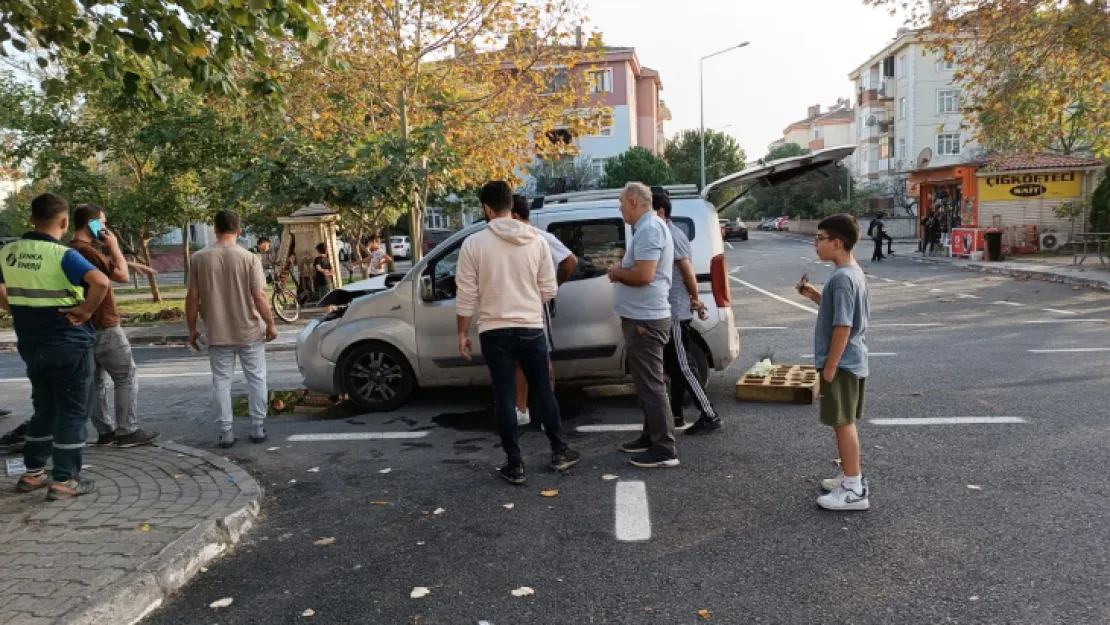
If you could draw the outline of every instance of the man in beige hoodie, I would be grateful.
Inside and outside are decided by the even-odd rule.
[[[556,296],[557,284],[548,243],[531,226],[512,219],[513,191],[505,181],[493,181],[484,186],[479,195],[489,226],[470,237],[463,243],[456,271],[458,330],[461,355],[469,361],[471,346],[468,330],[476,313],[482,354],[490,371],[494,395],[494,413],[508,462],[499,469],[500,476],[514,485],[523,485],[525,481],[515,406],[515,367],[519,363],[529,387],[529,404],[536,413],[551,444],[553,470],[565,471],[579,462],[581,455],[570,449],[563,440],[559,410],[551,386],[548,367],[548,346],[543,327],[543,304]]]

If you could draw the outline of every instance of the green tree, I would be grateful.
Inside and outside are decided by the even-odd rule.
[[[766,162],[805,155],[809,153],[808,149],[794,143],[784,143],[771,149],[762,161]]]
[[[847,201],[847,186],[849,178],[844,169],[834,165],[828,165],[773,187],[756,187],[748,194],[755,206],[751,210],[752,217],[796,216],[806,218],[841,212],[857,214],[864,210],[863,198],[853,186],[853,198],[851,202]],[[771,150],[761,161],[766,162],[809,154],[808,150],[792,143],[786,143]]]
[[[322,49],[329,43],[316,35],[320,12],[314,0],[186,0],[172,3],[165,0],[125,0],[111,3],[100,0],[24,0],[0,2],[0,54],[8,56],[4,43],[20,52],[33,55],[40,68],[68,65],[67,57],[77,56],[95,61],[103,76],[112,81],[120,81],[127,94],[165,98],[157,79],[169,75],[189,81],[200,91],[228,94],[239,91],[240,77],[250,75],[256,93],[271,94],[279,87],[267,74],[272,48],[289,35]],[[44,80],[43,88],[52,94],[62,88],[61,78]],[[249,71],[249,64],[257,64],[258,71]]]
[[[1092,196],[1090,214],[1091,227],[1093,232],[1110,232],[1110,166],[1108,166],[1102,175],[1102,179]]]
[[[665,161],[651,151],[641,146],[634,146],[625,152],[611,159],[606,163],[602,184],[603,188],[617,188],[622,187],[629,182],[639,182],[650,185],[672,184],[673,178],[672,172]]]
[[[667,143],[664,153],[664,159],[673,173],[674,182],[681,184],[700,184],[700,166],[701,136],[700,131],[686,129]],[[707,183],[744,169],[746,155],[734,137],[719,131],[707,130],[705,134],[705,162]]]

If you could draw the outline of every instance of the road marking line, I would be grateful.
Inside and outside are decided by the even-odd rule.
[[[991,303],[994,305],[1006,305],[1014,307],[1023,307],[1026,305],[1021,303],[1016,302],[1002,301],[996,301]]]
[[[1079,353],[1102,352],[1110,352],[1110,348],[1104,347],[1098,347],[1096,348],[1072,348],[1050,349],[1033,349],[1027,350],[1028,353],[1041,354],[1064,353]]]
[[[428,435],[428,431],[417,431],[415,432],[365,432],[343,433],[303,434],[289,436],[286,440],[290,442],[313,442],[336,441],[373,440],[402,439],[409,439],[422,438]]]
[[[733,245],[730,242],[726,241],[725,240],[725,245],[730,249],[735,249]]]
[[[892,283],[896,281],[895,280],[888,278],[878,278],[881,280],[888,283]]]
[[[601,425],[585,425],[576,427],[576,431],[580,433],[618,432],[639,432],[643,430],[643,424],[603,424]]]
[[[1076,319],[1073,318],[1069,319],[1061,319],[1039,320],[1029,320],[1023,321],[1023,323],[1034,324],[1044,324],[1067,323],[1106,323],[1106,319]]]
[[[872,352],[867,355],[870,357],[884,357],[897,356],[897,353],[889,352]],[[815,354],[802,354],[801,357],[804,358],[813,358]]]
[[[818,314],[818,310],[795,302],[770,292],[745,281],[739,279],[734,276],[729,276],[732,280],[746,287],[773,298],[787,304],[814,314]]]
[[[734,274],[738,272],[741,267],[742,266],[737,266],[730,269],[730,273]]]
[[[962,299],[979,299],[979,296],[963,293],[958,293],[957,292],[956,297]]]
[[[945,290],[937,288],[935,288],[930,290],[930,293],[945,293]]]
[[[642,481],[619,481],[616,486],[615,515],[615,530],[616,538],[621,541],[632,542],[646,541],[651,539],[651,523],[646,491],[646,484]]]
[[[801,260],[806,261],[811,261],[814,259],[811,257],[799,257]],[[815,262],[819,262],[821,261],[817,261]]]
[[[869,324],[869,327],[904,327],[911,328],[920,327],[940,327],[945,324],[939,323],[879,323],[877,324]]]
[[[1051,308],[1044,308],[1043,311],[1056,313],[1060,314],[1071,315],[1076,315],[1080,313],[1073,311],[1063,310]]]
[[[904,286],[914,288],[916,288],[920,285],[910,282],[906,282],[905,281]]]
[[[738,327],[737,330],[785,330],[790,328],[784,326],[754,326],[750,327]]]
[[[1011,424],[1026,423],[1025,419],[1011,416],[1001,417],[977,416],[979,417],[948,417],[914,418],[867,419],[867,422],[876,425],[957,425],[980,424]]]

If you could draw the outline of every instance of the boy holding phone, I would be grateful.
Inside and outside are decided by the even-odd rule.
[[[95,391],[92,401],[92,420],[98,432],[97,446],[113,445],[124,448],[151,444],[159,438],[157,432],[148,432],[138,427],[137,404],[138,385],[135,365],[129,340],[123,329],[113,290],[109,288],[108,293],[91,318],[96,335],[93,351],[95,366],[93,380]],[[69,245],[111,280],[118,283],[128,283],[130,266],[154,273],[145,265],[131,265],[122,254],[118,240],[106,227],[106,217],[102,208],[91,204],[80,204],[73,210],[74,236]],[[113,415],[109,410],[107,396],[110,378],[114,386],[115,411]],[[107,256],[98,248],[102,245],[108,251]]]
[[[821,291],[808,283],[808,276],[804,275],[796,287],[799,293],[819,306],[815,335],[815,364],[820,373],[820,422],[834,428],[842,466],[842,473],[836,478],[823,480],[821,486],[828,493],[816,499],[819,506],[829,510],[869,510],[869,489],[861,474],[860,446],[856,424],[863,416],[866,379],[868,375],[868,354],[865,337],[869,316],[869,296],[865,275],[856,262],[851,250],[860,239],[859,225],[850,215],[834,215],[819,222],[815,245],[819,260],[834,263],[836,267]]]

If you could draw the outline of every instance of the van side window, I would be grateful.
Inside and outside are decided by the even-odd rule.
[[[577,268],[567,281],[585,280],[605,276],[610,265],[621,263],[625,250],[625,225],[622,219],[593,219],[589,220],[557,222],[548,225],[548,231],[556,236],[579,260]]]
[[[458,242],[450,252],[437,259],[425,270],[424,275],[431,276],[433,281],[433,291],[435,300],[450,300],[456,297],[457,288],[455,280],[456,270],[461,252],[462,242]]]
[[[676,226],[683,232],[689,241],[694,241],[696,232],[693,220],[687,217],[673,217],[671,221]]]

